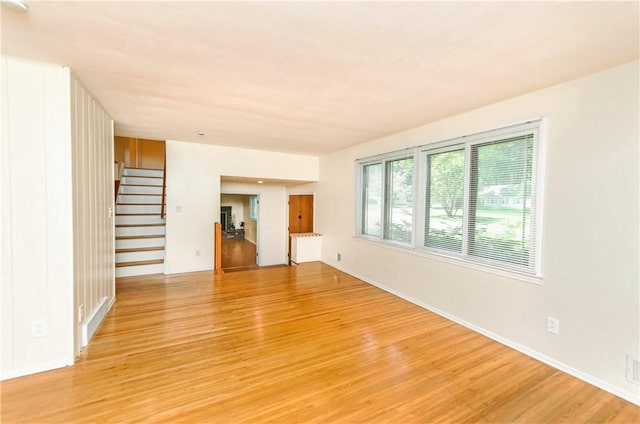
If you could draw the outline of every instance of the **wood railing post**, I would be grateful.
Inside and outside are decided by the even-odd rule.
[[[223,273],[222,264],[222,227],[221,223],[216,222],[214,225],[214,271],[217,275]]]

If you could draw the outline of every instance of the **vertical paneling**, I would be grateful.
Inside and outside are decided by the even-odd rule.
[[[76,77],[72,74],[72,95],[73,127],[72,136],[74,171],[73,189],[74,201],[74,253],[75,269],[74,288],[76,336],[80,332],[82,324],[98,307],[105,296],[111,304],[115,299],[114,254],[114,225],[108,211],[113,207],[114,194],[113,189],[113,129],[112,120],[101,106]],[[75,336],[75,350],[77,354],[82,348],[82,341]],[[78,316],[81,307],[84,311],[83,317]]]

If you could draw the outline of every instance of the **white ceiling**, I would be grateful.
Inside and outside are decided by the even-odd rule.
[[[116,120],[116,135],[155,139],[172,139],[269,150],[321,154],[440,119],[639,58],[639,2],[275,2],[30,2],[27,15],[2,9],[2,53],[71,67]],[[206,130],[206,136],[197,136],[197,130]]]

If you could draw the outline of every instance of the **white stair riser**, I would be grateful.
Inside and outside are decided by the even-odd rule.
[[[144,265],[121,267],[116,267],[116,277],[134,276],[141,275],[158,274],[164,272],[164,264],[155,264],[151,265]]]
[[[160,186],[131,185],[127,186],[128,185],[121,185],[119,188],[119,194],[153,194],[162,195],[162,187]]]
[[[157,213],[153,215],[130,216],[116,215],[115,220],[115,225],[122,224],[156,224],[165,223],[165,219],[161,218]]]
[[[116,253],[115,258],[116,263],[129,262],[151,260],[164,259],[164,250],[154,250],[150,251],[128,252]]]
[[[160,178],[138,177],[134,176],[123,176],[121,179],[121,184],[132,185],[143,185],[158,186],[162,187],[162,179]]]
[[[165,226],[150,226],[148,227],[144,226],[139,227],[115,227],[115,236],[128,236],[141,235],[162,234],[166,234],[166,230]]]
[[[115,248],[118,249],[138,248],[147,247],[160,247],[164,246],[165,241],[164,237],[160,238],[156,238],[132,239],[123,239],[115,241]]]
[[[160,214],[161,210],[161,205],[127,205],[117,204],[116,207],[116,213],[119,214]]]
[[[125,168],[123,171],[123,175],[126,176],[143,176],[158,177],[162,177],[163,175],[163,170],[142,169],[132,168]]]
[[[118,197],[117,203],[121,204],[138,203],[145,203],[158,204],[162,202],[162,195],[146,195],[124,194],[121,193]]]

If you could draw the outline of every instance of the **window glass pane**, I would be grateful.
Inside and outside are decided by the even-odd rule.
[[[533,146],[533,136],[526,136],[471,147],[471,167],[469,241],[469,254],[480,257],[522,266],[530,266],[531,206],[531,189]]]
[[[382,233],[381,217],[382,203],[382,164],[379,163],[363,166],[363,217],[362,233],[368,235],[381,237]]]
[[[465,149],[427,155],[427,183],[425,237],[425,246],[439,249],[443,249],[458,252],[462,252],[464,181]]]
[[[386,238],[393,240],[407,243],[411,243],[413,206],[413,158],[410,157],[387,162],[387,218],[387,231]]]
[[[250,219],[257,220],[258,210],[258,197],[256,196],[250,196]]]

